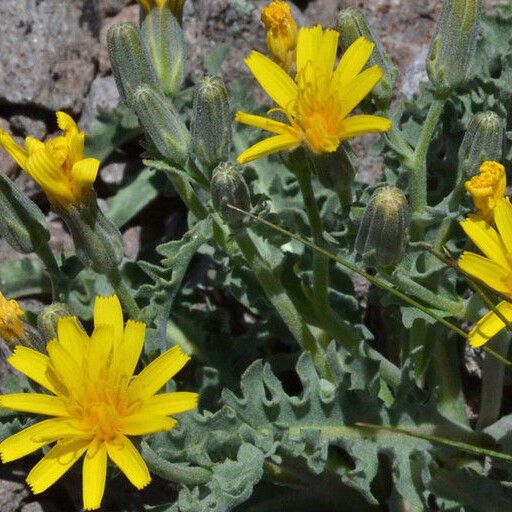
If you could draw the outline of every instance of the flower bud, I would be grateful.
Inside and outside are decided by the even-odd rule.
[[[312,167],[320,182],[323,186],[336,192],[345,205],[351,202],[351,187],[358,165],[357,157],[349,144],[345,142],[341,144],[335,152],[330,153],[310,154]]]
[[[274,61],[287,72],[291,72],[295,66],[296,56],[296,49],[298,37],[298,33],[296,24],[292,14],[290,5],[286,2],[281,0],[274,0],[261,10],[261,19],[266,29],[266,39],[268,49]]]
[[[109,53],[114,76],[119,93],[126,103],[131,107],[131,95],[137,87],[143,84],[149,84],[160,90],[161,87],[156,72],[151,62],[149,54],[142,41],[140,32],[137,26],[131,22],[113,25],[107,32],[107,46]]]
[[[481,0],[444,0],[439,21],[431,43],[429,55],[427,59],[427,73],[432,83],[436,88],[438,93],[445,95],[468,78],[470,63],[476,49],[481,11]]]
[[[91,266],[94,271],[107,275],[117,271],[120,262],[124,254],[124,243],[119,229],[99,209],[96,202],[96,198],[92,196],[89,201],[80,207],[71,207],[67,212],[59,212],[71,232],[75,246],[77,255],[84,265]]]
[[[196,86],[193,105],[192,124],[191,128],[193,149],[196,156],[201,162],[210,168],[227,159],[231,141],[231,125],[232,119],[230,115],[227,91],[223,81],[220,77],[213,76],[202,79]]]
[[[63,303],[54,303],[43,308],[37,316],[37,326],[46,343],[51,340],[57,337],[57,332],[58,322],[60,318],[65,317],[74,316],[69,306]]]
[[[4,174],[0,173],[0,236],[4,238],[16,251],[24,253],[36,252],[43,244],[46,245],[50,238],[49,232],[46,226],[44,216],[40,209]]]
[[[11,349],[18,345],[22,345],[33,348],[37,348],[42,345],[41,340],[39,335],[31,325],[23,319],[24,312],[21,309],[17,301],[13,299],[7,300],[1,292],[0,294],[0,336]]]
[[[393,89],[399,73],[369,23],[363,11],[357,7],[349,7],[339,12],[336,22],[336,30],[340,33],[339,44],[340,48],[343,54],[353,42],[362,37],[375,43],[375,47],[367,63],[368,67],[377,64],[384,74],[383,77],[377,84],[370,93],[369,97],[374,100],[376,108],[383,111],[388,108],[392,99]],[[361,104],[362,108],[366,110],[365,105]]]
[[[400,261],[403,255],[408,238],[409,216],[409,210],[407,200],[403,192],[398,188],[391,186],[384,186],[373,193],[363,215],[355,243],[355,250],[370,264],[375,264],[379,266],[389,266],[394,265]]]
[[[218,165],[214,171],[211,182],[211,194],[213,206],[220,214],[225,221],[233,227],[237,227],[241,226],[245,217],[244,214],[230,208],[228,205],[232,205],[246,211],[250,211],[251,203],[249,190],[245,181],[236,166],[230,163],[223,162]]]
[[[138,0],[143,12],[142,18],[153,10],[160,10],[167,9],[171,11],[177,20],[181,22],[182,16],[183,7],[185,3],[185,0]]]
[[[190,144],[190,133],[169,99],[153,87],[148,85],[142,85],[132,94],[132,105],[148,138],[163,156],[174,164],[181,165],[188,159]]]
[[[489,223],[493,220],[495,206],[499,200],[505,197],[506,187],[506,176],[504,166],[497,162],[493,161],[484,161],[480,168],[480,174],[472,177],[471,179],[465,182],[465,188],[471,195],[474,205],[478,210],[478,215]]]
[[[503,148],[504,124],[498,115],[491,111],[476,114],[470,121],[459,150],[458,156],[460,169],[463,176],[467,178],[478,175],[481,164],[485,161],[497,161],[501,160]]]
[[[183,31],[175,16],[169,9],[164,8],[162,9],[152,9],[143,20],[141,32],[144,43],[149,51],[151,59],[164,92],[167,96],[172,97],[178,92],[182,84],[184,77],[184,67],[186,56],[186,49]]]

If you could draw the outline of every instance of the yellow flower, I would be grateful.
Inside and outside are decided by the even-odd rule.
[[[494,209],[498,200],[504,197],[506,188],[506,176],[504,166],[497,162],[493,161],[484,161],[480,167],[480,174],[472,177],[471,179],[465,182],[465,188],[471,194],[474,206],[478,209],[478,215],[488,222],[492,222]]]
[[[84,158],[84,148],[85,134],[78,131],[78,127],[71,117],[63,112],[57,112],[57,122],[64,135],[56,137],[44,143],[31,137],[25,139],[25,149],[19,145],[4,131],[0,129],[0,144],[18,164],[24,170],[39,184],[53,205],[64,210],[68,209],[70,205],[79,206],[86,200],[92,189],[92,185],[96,178],[99,167],[99,160],[92,158]]]
[[[186,0],[138,0],[138,2],[143,9],[147,12],[149,12],[154,8],[163,9],[161,8],[168,7],[176,16],[181,17],[182,12],[184,4]]]
[[[136,488],[142,489],[151,481],[146,463],[127,436],[136,436],[169,430],[178,422],[169,416],[192,409],[197,405],[197,394],[188,392],[156,393],[191,359],[176,346],[159,356],[137,375],[133,375],[144,344],[145,324],[129,320],[123,330],[123,318],[120,303],[116,296],[97,297],[94,308],[94,331],[90,337],[83,331],[75,317],[60,317],[58,325],[58,337],[47,344],[48,356],[29,348],[18,346],[8,360],[11,365],[53,394],[30,393],[13,394],[0,396],[0,407],[53,417],[30,426],[0,443],[0,456],[4,463],[23,457],[53,442],[57,442],[29,473],[27,482],[34,493],[41,493],[57,481],[83,454],[83,503],[85,511],[100,508],[104,492],[108,457],[116,464]]]
[[[6,343],[10,345],[17,342],[23,338],[25,334],[25,326],[20,318],[23,314],[23,313],[16,300],[7,300],[1,292],[0,295],[0,334],[6,342]]]
[[[319,25],[313,28],[301,28],[298,37],[296,62],[297,73],[294,81],[280,66],[255,50],[245,61],[253,75],[266,92],[278,105],[277,109],[285,114],[290,125],[270,118],[237,112],[236,121],[277,134],[255,144],[237,157],[238,163],[244,163],[279,151],[294,149],[304,143],[315,153],[334,152],[343,140],[367,133],[388,131],[392,121],[382,117],[370,115],[347,116],[373,88],[384,75],[377,65],[362,71],[375,45],[361,36],[346,50],[335,70],[335,65],[339,33],[333,30],[324,30]]]
[[[483,252],[484,256],[465,250],[459,260],[459,266],[463,271],[479,280],[487,286],[508,297],[512,298],[512,206],[508,198],[502,198],[497,201],[494,211],[494,217],[495,229],[477,215],[471,214],[464,220],[459,223],[467,235],[479,249]]]
[[[297,27],[292,15],[290,6],[287,2],[280,0],[276,0],[271,2],[268,6],[262,9],[261,15],[261,19],[265,26],[267,32],[266,35],[267,46],[272,56],[274,61],[288,73],[292,68],[295,61],[295,53],[297,42]]]

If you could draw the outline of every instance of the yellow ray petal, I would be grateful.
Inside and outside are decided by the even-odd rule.
[[[299,32],[297,46],[297,75],[303,72],[306,67],[313,64],[318,74],[324,80],[330,80],[335,62],[339,35],[337,31],[328,29],[324,31],[319,24],[312,28],[302,28]]]
[[[28,155],[27,151],[19,145],[4,131],[0,129],[0,144],[22,169],[26,170],[26,166]]]
[[[343,54],[335,71],[333,79],[336,83],[336,88],[345,90],[347,85],[354,80],[361,71],[370,57],[374,47],[374,43],[362,37],[360,37],[351,44]]]
[[[86,158],[76,162],[73,166],[71,172],[73,179],[79,184],[85,187],[93,184],[97,176],[99,168],[100,161],[94,158]]]
[[[84,132],[78,132],[70,138],[70,145],[69,149],[70,153],[70,159],[73,165],[80,160],[84,158],[85,134]]]
[[[494,212],[494,220],[499,233],[504,244],[509,254],[512,254],[512,206],[508,197],[498,200]]]
[[[104,494],[106,480],[107,464],[107,450],[104,442],[95,440],[89,447],[84,457],[83,470],[83,500],[84,510],[95,510],[99,508]]]
[[[191,392],[173,392],[171,393],[167,393],[157,394],[148,398],[137,412],[138,414],[153,415],[159,415],[164,416],[173,415],[193,409],[197,407],[198,399],[198,394]]]
[[[235,116],[235,120],[238,122],[277,134],[294,134],[295,130],[289,125],[276,120],[261,116],[249,114],[238,111]]]
[[[501,331],[506,325],[495,312],[491,310],[479,320],[475,326],[470,332],[468,336],[468,341],[472,347],[478,347],[483,345]],[[512,322],[512,304],[506,301],[501,301],[495,308],[505,317],[508,322]]]
[[[48,374],[49,358],[40,352],[23,346],[16,346],[13,353],[7,360],[11,366],[24,374],[31,379],[55,394],[57,393],[56,388],[50,379]]]
[[[186,363],[190,360],[190,356],[184,353],[180,347],[176,345],[158,357],[153,361],[139,374],[133,380],[128,389],[129,396],[132,400],[148,398],[154,394],[161,388],[177,373],[181,370]]]
[[[113,366],[119,378],[124,378],[125,382],[128,383],[135,370],[136,366],[141,354],[143,348],[145,336],[146,324],[132,320],[129,320],[125,326],[123,341],[118,351],[114,353],[114,361]]]
[[[479,249],[489,258],[505,268],[510,267],[505,253],[505,249],[496,230],[481,218],[475,215],[470,214],[467,218],[459,223],[466,234]]]
[[[98,296],[95,301],[94,308],[94,323],[95,327],[101,325],[111,325],[114,332],[115,342],[118,343],[121,341],[123,332],[123,316],[121,306],[119,300],[115,294],[110,296]]]
[[[78,133],[78,129],[77,125],[71,116],[70,116],[64,112],[60,111],[56,113],[57,122],[58,126],[61,130],[65,132],[65,134],[71,136]]]
[[[303,142],[295,135],[289,135],[285,134],[283,135],[278,135],[270,137],[259,142],[250,147],[239,155],[237,158],[237,163],[244,164],[256,159],[281,151],[295,149]]]
[[[259,52],[253,51],[244,61],[260,85],[277,104],[284,109],[294,102],[297,96],[297,85],[287,73],[277,64]]]
[[[355,115],[343,120],[341,124],[343,134],[342,135],[342,139],[348,139],[353,137],[370,133],[379,133],[388,131],[391,127],[391,121],[388,119],[383,117],[372,115]]]
[[[103,325],[96,326],[90,340],[87,358],[87,369],[89,377],[93,382],[97,382],[102,374],[102,372],[107,366],[112,353],[113,343],[112,326],[103,324]]]
[[[72,419],[54,418],[39,422],[7,438],[0,443],[0,453],[3,463],[15,460],[25,456],[48,444],[65,437],[75,437],[78,435],[84,435],[76,427],[75,423]]]
[[[83,388],[83,369],[76,361],[68,350],[60,343],[56,340],[51,340],[47,345],[47,350],[50,360],[50,367],[60,383],[66,389],[66,395],[71,394],[80,395]]]
[[[512,291],[505,281],[508,276],[507,271],[503,269],[500,265],[480,255],[465,251],[459,259],[459,267],[465,272],[481,281],[485,285],[503,294],[508,295],[512,293]]]
[[[30,137],[26,137],[25,142],[25,146],[27,151],[29,155],[45,148],[45,144],[42,142],[34,138]]]
[[[21,393],[17,394],[0,395],[0,407],[15,410],[21,412],[40,414],[51,416],[68,416],[68,412],[64,403],[60,398],[55,396],[35,393]]]
[[[120,428],[123,434],[130,436],[146,435],[158,432],[164,432],[170,430],[176,426],[177,422],[174,418],[163,416],[140,414],[134,414],[124,419]]]
[[[108,455],[112,460],[120,469],[135,487],[140,490],[148,485],[151,480],[147,466],[144,460],[129,439],[120,434],[115,440],[106,443]]]
[[[79,324],[76,317],[61,317],[58,321],[57,330],[59,343],[66,349],[80,367],[81,367],[84,359],[86,350],[90,339]]]
[[[48,452],[45,456],[30,472],[26,480],[34,494],[43,492],[56,482],[61,476],[65,474],[82,455],[90,444],[90,440],[74,440],[59,443]]]
[[[339,93],[342,99],[340,100],[342,107],[340,111],[340,117],[344,117],[352,111],[369,93],[381,79],[383,75],[382,71],[376,64],[361,73],[343,89],[340,88]]]

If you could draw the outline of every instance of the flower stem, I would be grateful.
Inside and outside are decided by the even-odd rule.
[[[433,100],[423,125],[423,128],[411,160],[406,160],[405,163],[411,172],[410,177],[410,188],[411,204],[413,212],[413,224],[415,215],[423,213],[427,206],[427,154],[431,141],[444,107],[446,99],[437,97]],[[421,238],[423,230],[420,220],[416,220],[412,234],[416,240]]]
[[[118,269],[116,269],[106,276],[114,289],[123,307],[130,317],[131,319],[136,320],[140,317],[141,312],[136,302],[132,296],[128,288],[122,278],[121,274]]]

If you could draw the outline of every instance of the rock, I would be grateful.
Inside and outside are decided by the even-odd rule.
[[[99,49],[97,38],[99,19],[89,0],[46,0],[42,2],[38,0],[1,0],[0,5],[0,19],[2,19],[2,51],[0,55],[0,103],[31,105],[45,109],[56,110],[63,109],[77,114],[81,109],[84,97],[94,76]]]
[[[79,123],[80,128],[86,132],[90,131],[96,118],[100,112],[113,110],[118,104],[120,99],[113,76],[111,75],[105,77],[97,76],[92,83],[89,91],[87,95],[81,117]]]
[[[43,140],[47,133],[46,123],[40,119],[34,119],[22,114],[20,114],[11,116],[10,121],[12,131],[24,137],[29,136],[39,140]]]
[[[124,179],[126,171],[127,165],[125,162],[112,162],[105,166],[100,169],[100,175],[103,182],[107,185],[117,187],[121,185]]]
[[[101,18],[104,18],[109,16],[113,16],[117,14],[125,7],[133,1],[131,0],[98,0],[97,2],[98,8]]]
[[[308,3],[307,7],[304,12],[305,16],[314,24],[320,24],[325,27],[329,27],[333,28],[335,24],[337,14],[342,7],[343,9],[345,3],[340,0],[319,0]]]
[[[100,74],[104,75],[110,72],[111,69],[109,56],[106,43],[106,37],[108,30],[112,25],[129,21],[138,23],[139,19],[139,5],[133,5],[123,9],[115,16],[104,20],[101,27],[100,38],[99,70]]]
[[[125,250],[125,255],[129,260],[136,261],[140,250],[141,242],[142,226],[134,226],[127,229],[123,232],[123,238]]]
[[[426,46],[419,51],[406,68],[404,72],[400,89],[401,93],[408,97],[412,97],[419,89],[419,83],[428,81],[428,77],[426,69],[426,60],[428,53],[428,46]]]
[[[8,479],[0,478],[0,510],[3,512],[18,512],[22,502],[31,494],[28,487],[24,482],[14,481]]]

